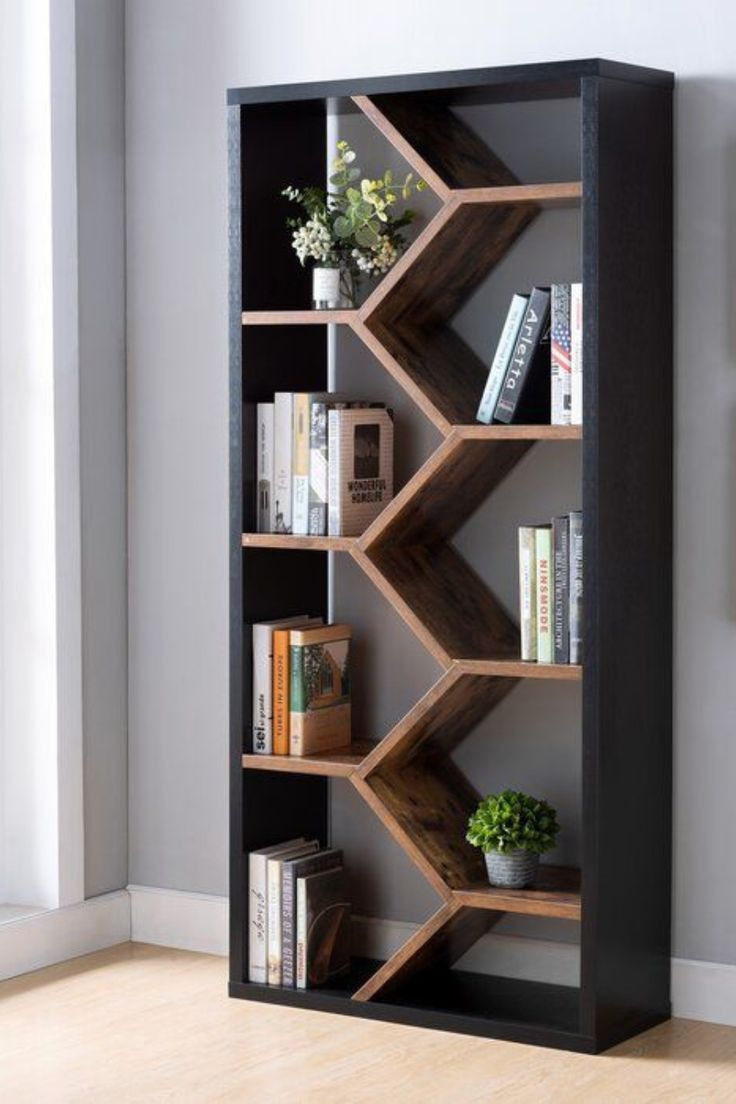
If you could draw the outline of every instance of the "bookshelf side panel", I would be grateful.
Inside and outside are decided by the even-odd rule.
[[[584,650],[584,817],[582,1029],[602,1049],[669,1015],[671,855],[672,691],[672,99],[670,90],[627,81],[593,77],[583,80],[584,291],[585,344],[584,447],[584,584],[586,619]]]

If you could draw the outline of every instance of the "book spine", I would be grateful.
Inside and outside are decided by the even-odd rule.
[[[249,854],[249,954],[248,981],[266,985],[267,977],[266,935],[267,929],[267,906],[266,861],[265,857],[257,854]]]
[[[309,465],[309,512],[308,529],[310,535],[325,535],[327,531],[327,491],[328,469],[327,410],[327,402],[315,401],[310,405],[310,442]]]
[[[293,868],[288,862],[283,865],[282,880],[282,986],[294,988],[295,984],[296,916],[296,902],[295,898],[296,880]]]
[[[571,316],[570,312],[571,284],[554,284],[551,291],[551,425],[571,425]]]
[[[515,294],[512,299],[499,341],[477,413],[477,420],[486,424],[491,423],[496,406],[504,381],[509,362],[520,330],[528,300],[526,296]]]
[[[553,566],[554,588],[553,622],[554,628],[554,663],[559,664],[569,664],[569,574],[570,570],[569,555],[569,517],[558,517],[553,520]]]
[[[531,294],[504,381],[503,387],[494,412],[494,420],[506,424],[512,423],[529,374],[536,350],[546,326],[549,310],[549,292],[544,289],[535,287]]]
[[[307,977],[306,967],[307,917],[307,895],[305,878],[298,878],[297,882],[296,905],[296,938],[295,971],[296,988],[305,990]]]
[[[583,627],[583,519],[581,511],[571,512],[569,519],[569,548],[570,570],[569,595],[570,607],[569,648],[569,662],[573,664],[583,663],[582,631]]]
[[[330,536],[342,536],[341,483],[340,421],[340,411],[335,409],[328,412],[328,492],[327,531]]]
[[[287,534],[292,532],[292,448],[293,438],[292,415],[293,395],[287,392],[275,393],[274,404],[274,513],[275,519],[274,532]]]
[[[274,474],[273,455],[274,403],[258,403],[257,408],[257,474],[258,493],[257,516],[257,532],[271,533],[274,520],[273,505],[273,484]]]
[[[536,603],[536,544],[534,527],[520,527],[519,532],[519,562],[521,657],[522,661],[537,661]]]
[[[289,755],[289,630],[274,630],[273,638],[273,755]]]
[[[299,756],[303,754],[303,728],[302,721],[306,706],[306,687],[304,667],[304,647],[300,645],[290,645],[289,654],[290,680],[289,749],[291,755]]]
[[[582,283],[571,284],[571,424],[582,425],[583,421],[583,320]]]
[[[294,534],[307,535],[309,520],[309,395],[305,393],[296,393],[293,397],[293,437],[292,460],[293,471],[292,530]]]
[[[278,860],[268,859],[267,866],[267,980],[269,985],[281,985],[281,864]]]
[[[546,526],[535,529],[536,567],[537,645],[537,660],[541,663],[553,663],[553,642],[551,608],[551,528]]]
[[[271,754],[272,750],[272,630],[266,626],[255,624],[253,628],[252,642],[253,658],[253,683],[252,690],[253,712],[253,751],[258,754]]]

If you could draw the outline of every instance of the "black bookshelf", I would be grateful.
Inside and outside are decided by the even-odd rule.
[[[672,520],[672,73],[594,59],[568,62],[229,91],[230,319],[230,641],[231,733],[230,992],[232,996],[588,1052],[598,1052],[670,1017]],[[577,901],[581,928],[581,981],[578,989],[496,978],[449,969],[448,946],[464,933],[466,947],[479,933],[479,908],[463,882],[464,866],[439,874],[418,845],[410,849],[390,807],[383,810],[370,781],[391,768],[390,760],[369,773],[360,754],[352,767],[255,769],[246,761],[250,746],[250,631],[252,622],[297,613],[327,613],[327,552],[304,545],[249,545],[243,536],[254,529],[254,407],[277,391],[326,388],[328,326],[310,321],[308,277],[293,260],[277,195],[282,183],[321,180],[326,160],[326,113],[365,109],[366,98],[380,109],[380,120],[406,137],[417,158],[457,195],[466,187],[484,191],[466,204],[467,223],[452,222],[432,257],[437,268],[465,233],[477,233],[479,204],[500,204],[518,214],[529,204],[560,199],[553,186],[501,197],[477,147],[451,122],[453,105],[578,98],[581,118],[580,190],[568,189],[581,214],[584,299],[584,426],[582,430],[585,628],[582,679],[583,852]],[[359,959],[338,987],[301,992],[247,983],[247,852],[296,835],[314,835],[329,843],[329,786],[353,783],[436,886],[444,916],[427,948],[438,947],[429,967],[411,969],[412,955],[378,988],[373,982],[382,964]],[[399,382],[421,391],[424,414],[432,417],[452,447],[447,472],[468,486],[467,514],[495,484],[501,450],[520,447],[500,432],[472,438],[468,417],[452,415],[456,380],[419,361],[408,366],[393,354],[381,359]],[[445,660],[447,686],[464,732],[493,706],[500,680],[524,677],[523,667],[496,649],[490,617],[469,654],[437,637],[430,606],[438,587],[411,596],[419,638]],[[394,595],[392,550],[377,544],[366,556]],[[428,756],[420,779],[434,795],[440,785]],[[387,535],[400,546],[402,516]],[[567,899],[548,915],[573,915]],[[518,229],[499,224],[511,247]],[[425,535],[432,536],[433,516],[429,502]],[[572,677],[552,669],[544,677]]]

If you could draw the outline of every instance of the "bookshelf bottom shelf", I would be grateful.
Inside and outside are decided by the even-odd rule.
[[[455,970],[426,970],[389,996],[376,1001],[362,1002],[351,1000],[352,995],[383,964],[379,961],[355,958],[349,974],[332,984],[318,989],[301,990],[234,981],[230,981],[229,994],[237,998],[417,1026],[590,1053],[595,1049],[593,1040],[579,1033],[580,989]]]

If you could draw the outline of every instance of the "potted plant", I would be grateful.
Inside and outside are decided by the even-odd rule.
[[[409,207],[398,213],[399,199],[408,200],[414,190],[421,191],[427,186],[421,180],[414,182],[412,173],[407,174],[402,183],[395,183],[391,171],[387,170],[379,180],[361,176],[361,171],[355,164],[356,154],[346,141],[338,141],[328,188],[312,186],[301,189],[288,185],[281,194],[302,207],[305,216],[286,219],[292,231],[292,245],[302,266],[309,260],[316,262],[313,272],[313,305],[318,309],[332,309],[356,306],[357,287],[361,276],[382,276],[392,267],[406,246],[403,230],[413,221],[415,214]]]
[[[470,818],[466,839],[484,852],[490,885],[519,889],[532,885],[535,879],[540,855],[553,848],[559,829],[555,810],[546,802],[517,791],[507,790],[484,798]]]

